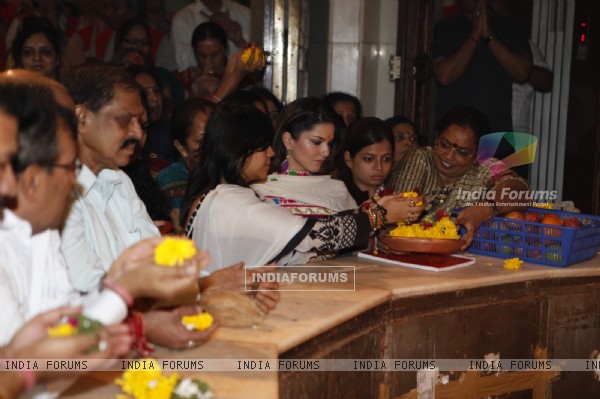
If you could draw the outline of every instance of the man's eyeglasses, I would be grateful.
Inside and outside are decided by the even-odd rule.
[[[458,156],[464,159],[471,159],[474,155],[470,153],[468,149],[461,147],[459,147],[456,143],[452,143],[443,137],[440,137],[435,140],[434,145],[437,146],[442,153],[445,153],[451,150],[455,151]]]
[[[69,172],[74,172],[72,173],[78,174],[82,167],[82,162],[78,159],[77,158],[74,162],[66,164],[62,164],[56,163],[49,166],[55,168],[60,168],[64,169]]]
[[[417,139],[417,135],[416,133],[408,132],[398,132],[393,134],[394,140],[400,142],[405,140],[408,139],[412,142],[415,142]]]

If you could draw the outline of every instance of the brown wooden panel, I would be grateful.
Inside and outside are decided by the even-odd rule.
[[[368,311],[340,325],[312,340],[283,354],[281,359],[379,359],[384,358],[384,340],[386,332],[389,304],[386,303]],[[378,391],[385,378],[385,373],[377,372],[309,372],[305,371],[297,372],[280,372],[280,393],[282,399],[312,398],[329,398],[333,399],[342,398],[368,398]]]
[[[376,307],[285,353],[283,359],[452,359],[456,358],[481,359],[488,353],[499,353],[500,359],[557,358],[588,358],[592,349],[600,349],[600,277],[537,280],[416,297],[397,298]],[[600,397],[600,384],[588,372],[564,373],[558,378],[556,373],[534,371],[487,376],[474,372],[455,372],[451,377],[451,383],[445,386],[438,386],[439,399],[460,397],[475,399],[490,396],[506,399],[543,398],[583,398]],[[416,398],[416,372],[287,372],[279,374],[281,398]]]

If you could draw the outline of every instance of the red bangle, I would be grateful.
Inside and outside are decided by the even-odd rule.
[[[106,277],[103,281],[103,285],[117,294],[124,300],[128,307],[130,307],[134,304],[134,300],[130,293],[123,287],[115,281]]]
[[[32,369],[25,369],[21,371],[25,380],[25,390],[29,390],[34,387],[34,386],[36,382],[36,377]]]
[[[144,324],[143,317],[141,313],[136,311],[132,311],[130,315],[126,321],[129,327],[133,340],[131,347],[132,349],[137,351],[141,356],[146,357],[155,351],[154,350],[147,340],[145,334],[145,329]]]

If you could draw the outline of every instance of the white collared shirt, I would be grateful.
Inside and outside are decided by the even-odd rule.
[[[0,301],[2,308],[0,315],[0,345],[6,344],[24,323],[42,312],[66,305],[74,306],[83,304],[85,308],[83,313],[90,317],[106,324],[110,324],[122,321],[127,314],[127,306],[121,298],[107,289],[99,295],[97,290],[84,297],[69,283],[66,264],[60,250],[60,237],[57,230],[47,230],[32,236],[31,225],[9,210],[4,210],[4,218],[0,224]]]
[[[76,179],[83,189],[83,194],[73,204],[62,233],[61,250],[66,260],[70,280],[74,287],[83,292],[95,289],[99,284],[102,277],[125,249],[145,238],[161,236],[150,218],[143,203],[138,196],[130,179],[122,170],[103,169],[97,177],[85,164]]]
[[[203,13],[212,14],[200,0],[187,6],[176,13],[173,19],[171,27],[171,38],[174,49],[177,66],[179,71],[184,71],[190,67],[198,65],[197,64],[191,44],[193,32],[198,25],[209,20]],[[251,16],[251,12],[249,8],[229,0],[223,0],[220,12],[228,12],[230,18],[240,24],[243,36],[246,41],[250,41]],[[228,39],[228,56],[230,57],[241,49]]]

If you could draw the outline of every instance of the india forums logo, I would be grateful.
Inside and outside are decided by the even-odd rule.
[[[477,157],[478,163],[490,166],[493,177],[511,168],[518,166],[530,164],[534,162],[537,148],[537,138],[531,134],[515,132],[499,132],[489,134],[484,136],[480,139]],[[494,155],[502,142],[507,143],[512,146],[513,150],[512,154],[497,162],[492,164],[490,160]]]

